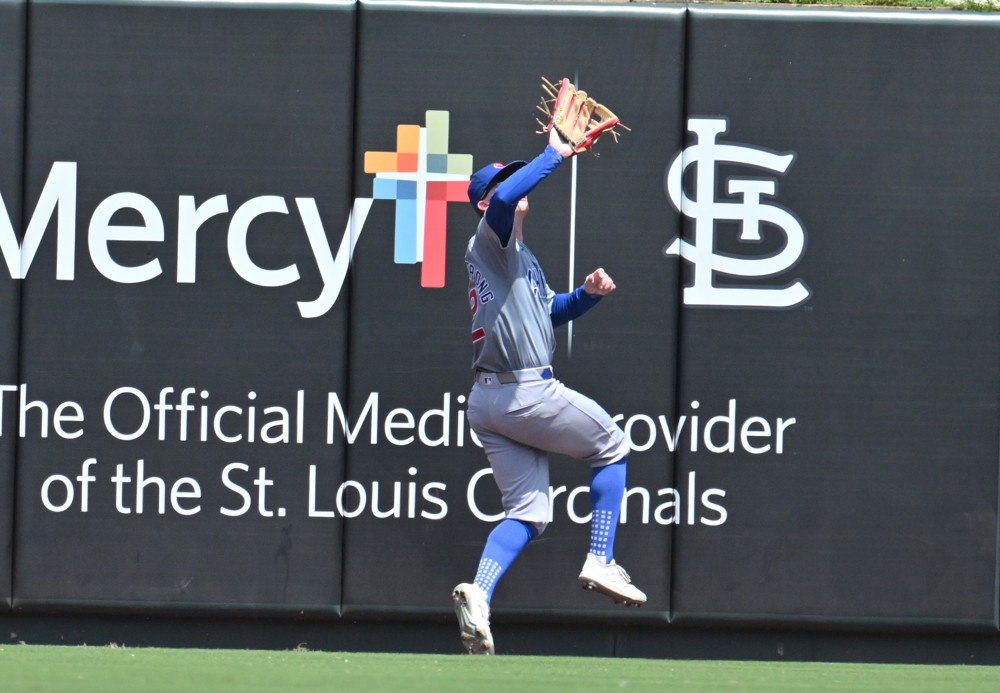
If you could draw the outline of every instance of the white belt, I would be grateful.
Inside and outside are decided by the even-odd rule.
[[[507,372],[496,373],[482,370],[477,371],[476,379],[480,384],[487,385],[523,383],[528,382],[553,379],[553,368],[547,367],[530,368]]]

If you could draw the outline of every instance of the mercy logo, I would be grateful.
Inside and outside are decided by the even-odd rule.
[[[448,152],[449,112],[428,110],[426,114],[426,128],[415,125],[399,125],[397,129],[397,152],[365,152],[364,172],[377,174],[373,184],[373,199],[391,199],[396,201],[394,260],[398,264],[421,264],[421,287],[442,288],[445,282],[446,226],[446,207],[448,202],[468,201],[467,190],[473,162],[471,154],[452,154]]]
[[[684,289],[683,304],[694,306],[780,308],[795,307],[809,298],[810,290],[800,279],[786,285],[736,283],[740,279],[756,279],[776,276],[792,268],[802,257],[805,247],[805,233],[798,220],[785,208],[763,202],[762,197],[774,198],[777,188],[776,179],[759,177],[730,177],[726,178],[725,197],[718,199],[718,168],[720,163],[741,165],[779,174],[785,174],[795,159],[794,153],[781,154],[745,145],[718,143],[717,138],[728,131],[728,120],[719,118],[690,118],[687,129],[695,135],[696,143],[688,146],[676,156],[667,169],[664,181],[666,194],[676,209],[693,220],[690,241],[679,237],[664,248],[664,254],[681,256],[693,265],[693,282]],[[780,248],[775,248],[775,231],[780,232],[783,242]],[[719,284],[720,275],[735,279]],[[694,200],[685,189],[693,185]],[[693,166],[694,176],[687,175],[688,168]]]
[[[374,199],[396,200],[395,257],[397,263],[422,263],[422,285],[428,288],[444,286],[445,225],[447,201],[466,201],[466,189],[472,169],[472,156],[448,154],[448,112],[427,110],[427,127],[404,125],[398,127],[398,152],[366,152],[365,171],[375,173],[373,198],[356,198],[335,256],[314,198],[294,197],[294,214],[284,196],[266,195],[248,199],[231,212],[229,197],[223,193],[198,202],[194,195],[180,195],[176,201],[176,283],[196,284],[199,234],[211,218],[227,219],[226,244],[228,259],[235,273],[248,283],[263,287],[281,287],[300,281],[299,264],[290,260],[281,268],[263,267],[252,257],[248,240],[251,229],[263,215],[296,216],[305,233],[323,285],[319,297],[296,302],[303,318],[319,318],[332,308],[341,292],[365,220]],[[56,280],[73,281],[76,275],[77,195],[77,162],[54,161],[23,235],[19,240],[3,199],[0,195],[0,250],[12,279],[24,279],[54,218],[56,230]],[[87,229],[87,246],[93,267],[104,277],[116,283],[131,284],[149,282],[166,272],[159,258],[153,255],[140,265],[122,264],[110,250],[114,245],[124,243],[161,244],[168,239],[163,216],[154,200],[135,192],[117,192],[102,200],[92,212]],[[142,223],[129,226],[118,221],[122,210]]]

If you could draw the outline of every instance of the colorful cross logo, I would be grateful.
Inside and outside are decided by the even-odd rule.
[[[445,286],[446,224],[447,202],[468,201],[467,190],[473,162],[471,154],[453,154],[448,152],[449,112],[428,110],[426,114],[426,126],[402,125],[397,126],[397,152],[366,151],[364,159],[364,172],[376,174],[373,184],[373,199],[391,199],[396,201],[394,260],[397,264],[421,264],[421,287],[438,288]]]

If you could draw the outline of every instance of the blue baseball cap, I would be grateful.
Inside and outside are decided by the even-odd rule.
[[[493,163],[477,171],[471,178],[468,190],[469,199],[474,208],[478,208],[478,202],[482,200],[493,186],[497,185],[529,162],[518,160],[507,164]]]

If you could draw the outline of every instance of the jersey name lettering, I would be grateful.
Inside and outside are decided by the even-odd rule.
[[[489,282],[484,278],[480,270],[472,262],[467,262],[469,272],[470,282],[472,284],[480,302],[487,303],[495,297],[489,286]]]

